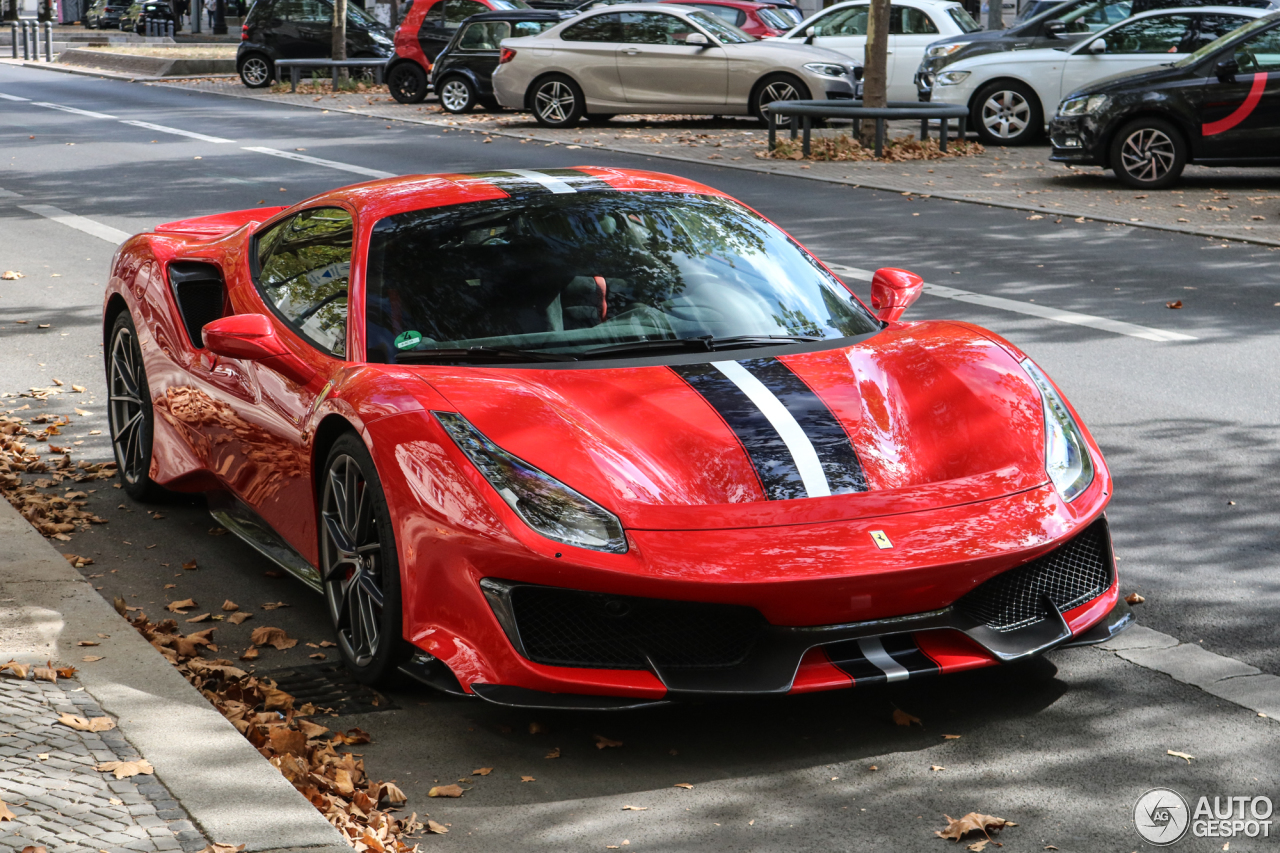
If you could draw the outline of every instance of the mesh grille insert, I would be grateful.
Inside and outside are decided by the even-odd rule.
[[[561,666],[620,669],[647,669],[646,655],[659,667],[731,667],[743,662],[759,638],[766,623],[758,611],[748,607],[619,596],[539,586],[515,586],[510,595],[517,628],[530,661]]]
[[[1056,549],[1022,566],[1005,572],[985,582],[958,600],[955,605],[958,611],[998,631],[1010,631],[1033,624],[1046,618],[1040,595],[1045,594],[1063,612],[1097,597],[1109,588],[1112,578],[1108,533],[1105,519],[1100,518],[1075,538]]]

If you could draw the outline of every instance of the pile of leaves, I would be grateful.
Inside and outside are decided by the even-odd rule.
[[[831,136],[815,136],[811,138],[810,155],[806,158],[803,153],[801,139],[778,138],[774,150],[757,152],[757,157],[763,159],[834,161],[863,161],[876,160],[873,147],[865,147],[858,140],[846,135]],[[947,152],[940,151],[938,139],[931,137],[923,141],[909,135],[886,140],[880,161],[895,162],[977,156],[986,152],[981,144],[964,140],[949,140]]]
[[[73,464],[71,448],[56,444],[63,428],[71,422],[67,416],[38,415],[26,421],[18,417],[0,415],[0,493],[38,530],[47,537],[68,541],[72,532],[107,520],[85,510],[87,492],[71,490],[62,495],[50,495],[39,490],[58,486],[68,480],[78,483],[113,478],[116,474],[115,462],[89,463],[83,460]],[[52,454],[62,454],[45,460],[36,448],[43,443]],[[24,482],[22,474],[44,475],[30,483]]]
[[[324,711],[309,703],[297,706],[294,698],[268,677],[252,675],[228,660],[203,658],[202,652],[219,650],[212,637],[216,627],[183,635],[173,618],[153,624],[143,612],[126,606],[124,599],[116,598],[115,607],[139,633],[164,655],[238,731],[310,801],[356,850],[377,853],[416,853],[418,845],[405,840],[425,828],[442,833],[448,829],[432,820],[426,828],[414,813],[402,819],[391,812],[406,803],[407,797],[394,783],[373,781],[366,775],[362,759],[338,747],[371,742],[368,734],[357,728],[335,732],[310,718]]]

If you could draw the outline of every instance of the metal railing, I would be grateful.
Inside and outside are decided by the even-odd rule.
[[[357,58],[344,60],[322,59],[283,59],[274,61],[277,82],[283,82],[283,70],[289,70],[292,87],[291,91],[296,92],[302,70],[328,67],[332,70],[332,89],[337,92],[339,68],[373,68],[376,85],[382,85],[383,75],[388,59],[368,58]]]
[[[883,157],[886,122],[890,120],[920,119],[921,141],[929,138],[929,121],[940,120],[939,149],[946,152],[950,121],[956,118],[958,125],[958,140],[964,140],[969,110],[964,106],[927,102],[889,102],[886,107],[877,108],[865,107],[857,100],[835,101],[797,100],[772,102],[768,105],[769,125],[769,151],[775,148],[780,117],[787,117],[790,128],[790,138],[794,140],[799,132],[803,133],[802,150],[805,157],[809,156],[812,124],[814,119],[844,119],[853,121],[853,136],[859,136],[862,120],[875,120],[875,157]]]

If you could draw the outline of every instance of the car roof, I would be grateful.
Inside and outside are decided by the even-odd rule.
[[[942,9],[950,6],[961,5],[957,0],[897,0],[898,4],[923,8]],[[860,5],[868,5],[871,0],[845,0],[845,2],[836,3],[819,11],[826,12],[835,9]]]
[[[695,2],[699,5],[710,5],[753,10],[763,8],[770,8],[771,4],[756,2],[752,0],[684,0],[658,0],[663,5],[680,5],[693,6]]]
[[[482,21],[541,21],[545,20],[558,21],[567,19],[565,12],[560,10],[532,9],[518,9],[514,10],[492,10],[471,15],[463,22]]]

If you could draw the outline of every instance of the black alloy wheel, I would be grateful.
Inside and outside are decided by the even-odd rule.
[[[464,76],[455,74],[447,77],[441,82],[437,90],[438,97],[443,108],[453,114],[464,114],[474,109],[478,102],[478,94],[470,81]]]
[[[986,145],[1011,146],[1030,143],[1040,135],[1043,129],[1043,113],[1038,96],[1027,85],[1014,81],[996,81],[980,90],[971,103],[971,115],[970,122],[982,143]]]
[[[751,97],[750,108],[752,113],[765,126],[769,124],[768,104],[778,101],[810,100],[810,92],[803,82],[791,75],[785,74],[773,74],[759,81]],[[778,127],[790,127],[791,119],[779,122]]]
[[[141,501],[158,499],[165,491],[150,479],[154,415],[145,369],[135,327],[127,311],[117,316],[112,326],[107,364],[108,410],[109,430],[122,488],[131,498]]]
[[[1164,189],[1176,183],[1187,163],[1187,144],[1182,135],[1172,123],[1156,117],[1143,117],[1128,123],[1117,132],[1110,145],[1109,164],[1121,181],[1132,187],[1146,189]]]
[[[580,89],[570,78],[560,75],[551,75],[536,82],[531,93],[530,101],[536,121],[543,126],[555,128],[571,127],[576,124],[585,112],[585,100]]]
[[[405,60],[393,68],[387,78],[387,84],[393,99],[402,104],[414,104],[422,102],[428,93],[428,81],[426,73],[418,64]]]
[[[364,684],[376,684],[388,679],[406,656],[407,646],[403,641],[399,568],[389,511],[371,458],[361,439],[351,432],[335,441],[323,469],[320,506],[321,574],[340,653],[355,678]]]
[[[245,86],[249,88],[265,88],[271,85],[274,78],[274,63],[269,57],[260,53],[250,53],[245,56],[240,63],[238,73]]]

